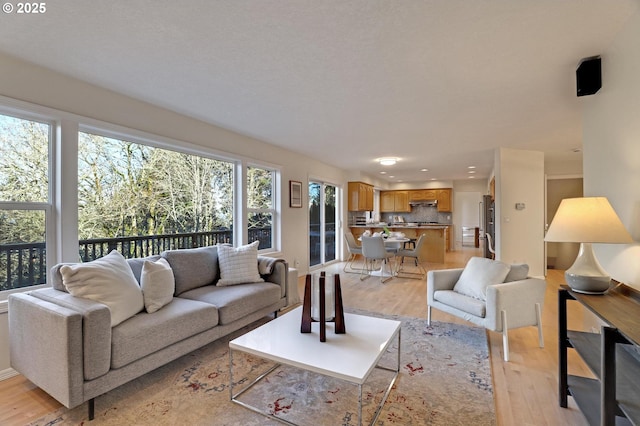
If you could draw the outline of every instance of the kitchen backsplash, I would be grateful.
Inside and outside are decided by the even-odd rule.
[[[389,222],[391,217],[399,215],[403,218],[405,222],[435,222],[445,224],[451,224],[451,213],[445,212],[438,212],[437,207],[431,206],[413,206],[411,213],[390,214],[386,213],[382,214],[382,220]]]
[[[362,224],[373,221],[393,222],[393,216],[401,216],[404,222],[435,222],[443,224],[452,224],[451,215],[453,214],[445,212],[438,212],[437,207],[431,206],[413,206],[411,213],[385,213],[373,214],[369,212],[349,212],[349,226]]]

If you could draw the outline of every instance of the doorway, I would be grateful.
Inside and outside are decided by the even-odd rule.
[[[309,251],[310,255],[309,262],[309,267],[314,267],[321,266],[336,260],[336,219],[338,216],[337,196],[338,188],[334,185],[326,183],[314,181],[309,181]]]

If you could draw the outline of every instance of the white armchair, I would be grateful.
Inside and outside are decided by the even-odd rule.
[[[527,277],[528,265],[509,265],[502,262],[481,258],[472,258],[464,269],[432,270],[427,273],[427,323],[431,324],[431,311],[433,307],[493,331],[501,332],[503,337],[504,360],[509,362],[508,330],[526,326],[538,326],[539,347],[544,347],[541,320],[541,314],[546,288],[546,280]]]

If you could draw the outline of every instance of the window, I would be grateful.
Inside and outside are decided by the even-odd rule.
[[[50,151],[52,135],[52,128],[51,124],[0,114],[0,291],[7,291],[46,283],[47,261],[47,224],[50,220],[51,213],[50,196]]]
[[[259,250],[269,249],[274,247],[274,224],[275,212],[274,191],[275,171],[253,166],[247,166],[247,211],[248,219],[247,224],[248,244],[256,240],[260,241]]]
[[[81,132],[79,136],[78,159],[78,203],[80,254],[84,261],[102,257],[115,248],[128,258],[142,257],[170,249],[198,247],[223,243],[233,243],[234,163],[200,156],[182,153],[89,133]]]

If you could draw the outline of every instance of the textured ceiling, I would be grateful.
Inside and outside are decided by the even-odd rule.
[[[466,179],[469,164],[477,166],[477,176],[486,177],[491,172],[494,148],[503,147],[544,151],[546,158],[569,158],[573,149],[581,146],[581,105],[589,99],[575,97],[575,69],[580,59],[602,53],[638,6],[637,0],[451,0],[441,1],[255,0],[211,1],[118,0],[108,1],[61,0],[47,3],[47,12],[38,16],[0,15],[0,51],[115,91],[317,158],[327,163],[379,177],[382,169],[374,160],[387,155],[400,158],[398,164],[387,169],[389,182]]]

